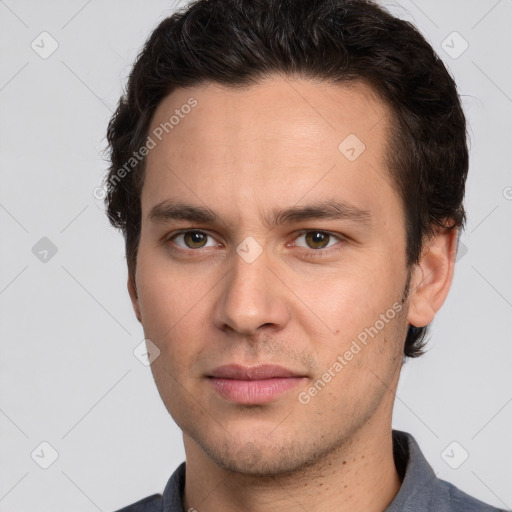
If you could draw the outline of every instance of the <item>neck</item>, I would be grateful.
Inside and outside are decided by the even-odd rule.
[[[250,512],[290,512],[299,509],[315,512],[334,510],[341,512],[383,512],[399,491],[401,482],[395,466],[393,455],[391,423],[389,422],[386,430],[381,429],[377,435],[369,424],[359,429],[349,440],[322,460],[296,474],[287,474],[275,476],[246,475],[225,470],[210,460],[190,438],[184,437],[187,456],[184,499],[185,510],[193,512],[233,512],[242,510]]]

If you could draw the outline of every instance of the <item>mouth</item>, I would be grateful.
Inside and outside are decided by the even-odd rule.
[[[275,365],[262,365],[250,367],[238,365],[225,365],[217,368],[208,375],[209,382],[213,389],[224,399],[234,403],[251,405],[267,403],[275,400],[298,385],[306,379],[306,375]]]

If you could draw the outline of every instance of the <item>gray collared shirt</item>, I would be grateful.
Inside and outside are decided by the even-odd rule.
[[[393,430],[393,447],[395,463],[399,474],[402,479],[402,484],[398,493],[384,512],[505,512],[505,509],[498,509],[484,503],[470,496],[449,483],[436,477],[435,473],[425,458],[413,436],[405,432]],[[170,478],[165,488],[163,495],[155,494],[117,512],[185,512],[182,499],[185,481],[185,461],[175,471]]]

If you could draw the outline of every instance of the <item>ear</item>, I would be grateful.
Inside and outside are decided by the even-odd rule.
[[[142,323],[142,319],[137,291],[136,286],[133,279],[129,274],[128,279],[127,286],[132,303],[133,308],[137,318],[140,323]]]
[[[408,314],[407,318],[410,325],[417,327],[423,327],[431,323],[436,313],[440,309],[448,294],[453,278],[458,238],[458,229],[451,229],[439,228],[436,233],[425,245],[420,260],[413,271]]]

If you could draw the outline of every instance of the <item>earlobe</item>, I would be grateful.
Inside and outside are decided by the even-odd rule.
[[[441,307],[447,297],[453,278],[457,244],[458,230],[440,228],[437,232],[425,245],[420,259],[413,272],[409,304],[408,317],[409,324],[418,327],[423,327],[431,323],[437,312]]]
[[[136,286],[133,279],[129,275],[127,285],[128,291],[131,299],[133,308],[137,318],[140,323],[142,323],[142,319],[141,315],[138,295],[137,291]]]

